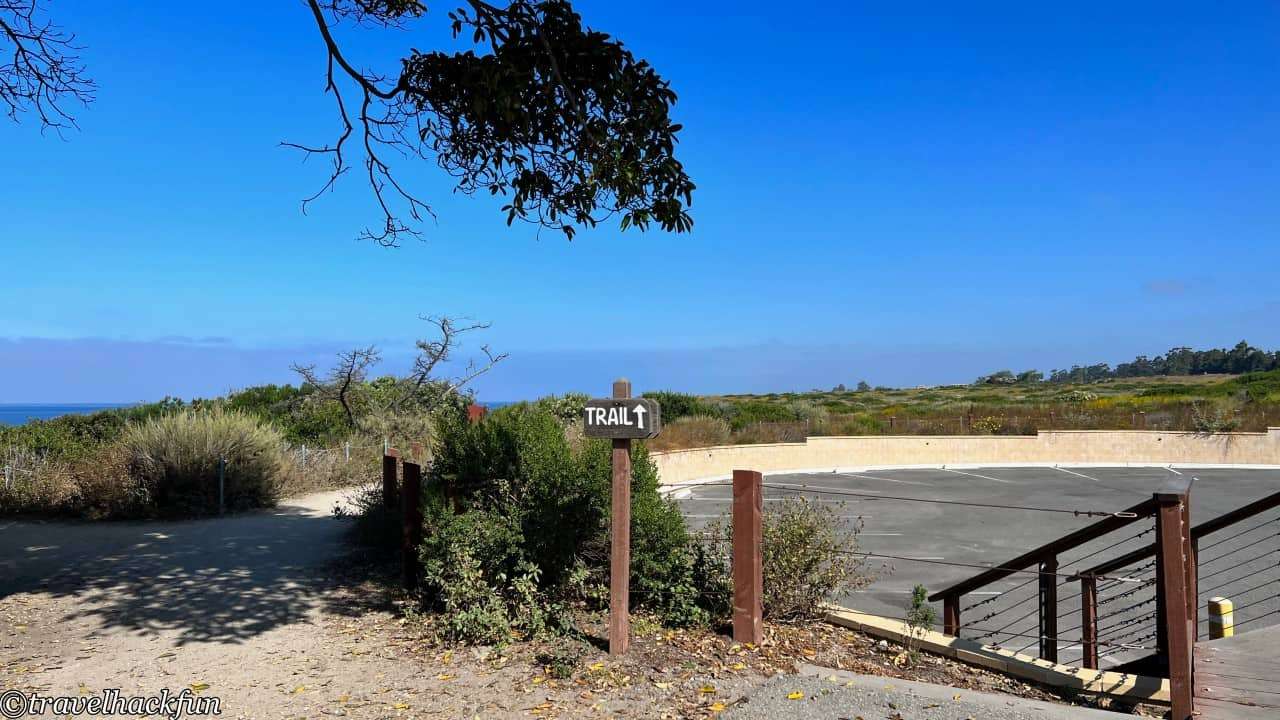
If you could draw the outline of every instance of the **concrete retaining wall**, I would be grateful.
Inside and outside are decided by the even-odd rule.
[[[1043,431],[1034,436],[890,436],[812,437],[800,443],[725,446],[653,453],[662,482],[668,485],[730,476],[733,469],[750,469],[764,472],[817,471],[887,466],[1087,464],[1102,465],[1149,464],[1200,465],[1253,465],[1280,466],[1280,428],[1270,428],[1268,432],[1205,434],[1190,432],[1134,431]]]

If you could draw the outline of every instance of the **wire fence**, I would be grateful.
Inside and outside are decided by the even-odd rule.
[[[1061,662],[1084,662],[1087,641],[1093,639],[1098,658],[1107,657],[1109,663],[1123,662],[1155,648],[1159,602],[1155,559],[1149,555],[1122,568],[1092,576],[1096,616],[1094,637],[1087,639],[1084,624],[1085,588],[1078,569],[1154,546],[1156,528],[1154,516],[1144,522],[1129,510],[1092,506],[1051,506],[881,494],[799,483],[765,483],[761,485],[768,495],[845,498],[874,503],[931,504],[939,507],[978,508],[1090,518],[1106,517],[1130,520],[1142,526],[1109,532],[1064,554],[1055,567],[1001,568],[1002,572],[1018,580],[1011,588],[962,606],[961,618],[976,610],[982,612],[960,625],[962,635],[1000,646],[1007,644],[1021,652],[1045,642],[1057,643]],[[1280,615],[1280,518],[1271,516],[1236,531],[1222,530],[1199,546],[1199,576],[1197,605],[1206,624],[1207,599],[1220,593],[1234,599],[1237,628]],[[909,553],[850,550],[844,554],[911,564],[993,570],[994,564],[913,556]],[[1041,586],[1046,577],[1055,578],[1056,608],[1053,619],[1067,623],[1047,633],[1041,622]],[[732,487],[731,482],[709,482],[698,487]]]

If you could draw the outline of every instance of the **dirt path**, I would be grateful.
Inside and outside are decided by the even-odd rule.
[[[395,593],[353,567],[344,535],[349,521],[333,518],[331,510],[340,493],[325,493],[286,502],[276,510],[203,521],[155,523],[41,523],[0,521],[0,689],[54,696],[98,695],[114,687],[124,696],[149,696],[191,688],[222,701],[222,718],[564,718],[708,718],[739,701],[800,657],[835,666],[894,672],[894,650],[838,628],[766,628],[770,638],[760,648],[744,648],[712,632],[681,633],[637,626],[632,653],[613,659],[591,642],[515,643],[503,649],[443,647],[426,639],[388,606]],[[1005,678],[937,661],[935,681],[1031,694]],[[578,654],[571,676],[558,679],[544,669],[538,653],[574,644]],[[603,637],[603,626],[585,628],[590,637]]]
[[[359,686],[377,686],[385,667],[373,667],[359,650],[351,651],[361,638],[342,627],[348,613],[355,614],[350,595],[335,585],[327,566],[342,553],[345,522],[330,515],[339,493],[323,493],[288,501],[275,510],[212,520],[156,523],[41,523],[0,521],[0,688],[75,695],[117,688],[125,695],[146,695],[192,687],[223,700],[223,717],[294,717],[319,715],[344,696],[349,703]],[[399,699],[388,697],[385,706],[394,709]]]

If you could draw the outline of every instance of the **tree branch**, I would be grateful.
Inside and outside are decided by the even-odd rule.
[[[0,57],[8,58],[0,66],[0,101],[11,120],[18,122],[21,113],[32,112],[40,119],[42,132],[51,128],[60,134],[65,129],[78,127],[75,119],[65,107],[69,101],[87,105],[95,98],[96,85],[85,73],[85,68],[76,52],[83,49],[75,43],[75,36],[65,32],[51,23],[37,18],[37,0],[3,0],[0,4]]]

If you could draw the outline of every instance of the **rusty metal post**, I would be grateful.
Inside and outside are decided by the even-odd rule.
[[[631,482],[631,439],[614,439],[612,454],[610,596],[609,653],[616,656],[625,653],[629,646],[629,590],[630,568]],[[626,399],[631,397],[631,385],[627,379],[619,379],[613,383],[613,399]]]
[[[1198,581],[1198,538],[1192,537],[1189,544],[1189,555],[1190,573],[1189,596],[1192,601],[1190,611],[1190,618],[1192,622],[1193,634],[1192,641],[1198,641],[1198,600],[1199,596]],[[1192,528],[1188,514],[1186,525],[1188,529]]]
[[[1186,612],[1188,590],[1188,530],[1183,525],[1187,493],[1157,493],[1159,524],[1157,566],[1162,570],[1158,593],[1164,596],[1168,667],[1170,684],[1171,720],[1191,720],[1193,713],[1192,663],[1194,635],[1192,623]]]
[[[954,637],[958,637],[960,630],[960,596],[956,595],[948,595],[943,599],[944,607],[944,634]]]
[[[762,611],[763,564],[762,559],[762,515],[763,501],[761,472],[747,470],[733,470],[732,538],[733,612],[733,637],[736,642],[760,644],[763,640]]]
[[[1198,601],[1196,555],[1195,548],[1191,538],[1190,495],[1190,488],[1183,498],[1182,507],[1181,526],[1183,538],[1183,549],[1186,560],[1184,567],[1184,575],[1186,591],[1186,616],[1192,624],[1191,638],[1193,643],[1196,639],[1198,628]]]
[[[1082,631],[1082,663],[1085,668],[1097,670],[1099,666],[1099,658],[1097,640],[1097,583],[1094,575],[1080,575],[1081,589]]]
[[[399,452],[394,448],[387,447],[384,451],[382,471],[383,479],[383,499],[385,509],[389,511],[393,510],[396,502],[397,488],[397,466],[399,458]]]
[[[1155,594],[1156,598],[1155,608],[1156,636],[1156,656],[1162,661],[1168,657],[1167,620],[1166,595],[1163,591],[1165,581],[1164,572],[1164,567],[1160,560],[1158,544],[1163,533],[1162,527],[1164,522],[1158,506],[1155,515],[1155,535],[1157,546],[1155,561],[1155,583],[1157,590]],[[1155,493],[1155,499],[1159,504],[1160,493]]]
[[[411,590],[417,587],[419,576],[419,567],[418,548],[422,540],[423,514],[421,508],[421,488],[422,484],[421,465],[417,463],[405,462],[403,466],[403,479],[401,497],[402,519],[402,581],[405,589]]]
[[[1041,573],[1039,577],[1040,623],[1040,657],[1056,663],[1058,659],[1057,598],[1057,577],[1058,563],[1056,555],[1043,559],[1038,567]]]

